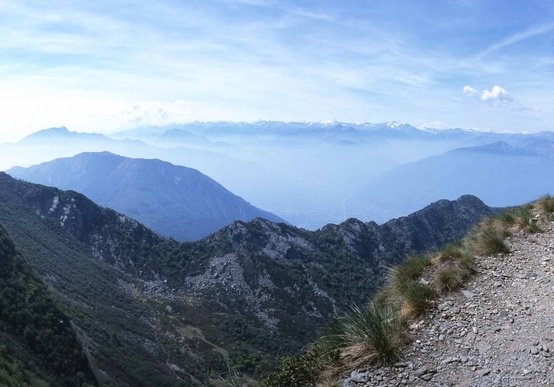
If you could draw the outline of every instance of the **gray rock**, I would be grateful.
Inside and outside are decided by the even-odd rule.
[[[481,370],[480,370],[476,373],[480,376],[478,377],[483,377],[489,375],[491,371],[490,369],[483,369]]]

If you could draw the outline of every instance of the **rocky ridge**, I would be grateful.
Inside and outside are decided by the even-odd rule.
[[[392,366],[353,371],[342,383],[343,387],[367,386],[523,386],[554,385],[554,328],[552,307],[554,302],[554,221],[536,218],[541,223],[542,232],[532,235],[519,230],[506,240],[511,252],[503,256],[478,257],[476,265],[477,274],[459,291],[442,297],[434,310],[428,317],[411,325],[410,331],[413,341],[403,354],[401,361]]]

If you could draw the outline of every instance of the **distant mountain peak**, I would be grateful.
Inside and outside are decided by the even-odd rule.
[[[197,240],[214,232],[235,220],[247,221],[261,216],[273,221],[284,222],[280,217],[255,207],[226,189],[214,180],[195,169],[176,165],[156,159],[129,158],[104,151],[99,153],[91,152],[82,153],[72,157],[58,159],[28,168],[11,168],[9,173],[22,179],[83,193],[104,206],[109,207],[137,219],[164,236],[170,236],[182,241]]]
[[[49,140],[66,139],[74,139],[78,138],[90,140],[91,139],[102,139],[106,138],[104,135],[96,133],[84,133],[72,131],[68,130],[68,128],[64,126],[59,127],[54,127],[38,131],[23,138],[19,143],[27,143],[32,142]]]
[[[48,135],[66,135],[72,133],[64,126],[60,126],[62,127],[54,127],[42,130],[31,135],[31,136]]]

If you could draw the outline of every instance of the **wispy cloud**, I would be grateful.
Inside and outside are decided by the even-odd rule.
[[[478,59],[480,60],[491,53],[495,52],[504,48],[537,36],[549,33],[554,30],[554,23],[550,23],[532,27],[520,32],[511,35],[503,39],[498,42],[493,44],[480,53],[479,52]]]

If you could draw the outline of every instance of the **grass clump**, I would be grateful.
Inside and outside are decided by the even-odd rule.
[[[413,281],[403,290],[401,295],[406,300],[407,313],[415,316],[423,314],[430,306],[432,301],[437,298],[437,292],[430,286],[421,282]]]
[[[547,215],[548,219],[553,220],[554,216],[554,198],[550,195],[546,195],[542,197],[536,202],[536,208],[540,211]]]
[[[422,274],[423,269],[431,264],[431,260],[430,256],[426,255],[425,256],[408,258],[400,265],[395,269],[395,272],[404,277],[412,279],[416,278]]]
[[[504,240],[511,234],[500,219],[490,217],[492,218],[487,218],[476,227],[467,239],[467,244],[473,253],[484,256],[489,255],[504,254],[509,253],[510,249]]]
[[[518,227],[526,232],[533,233],[539,232],[540,228],[537,223],[533,216],[533,210],[532,212],[533,207],[530,205],[524,205],[526,206],[521,206],[514,209],[515,214],[516,218],[516,224]]]
[[[533,205],[528,204],[528,205],[521,206],[508,209],[502,213],[499,217],[500,221],[507,227],[515,227],[526,232],[531,233],[536,233],[541,231],[540,227],[538,226],[537,219],[534,218],[533,209]]]
[[[423,270],[431,264],[431,257],[427,255],[426,256],[407,258],[403,263],[392,270],[392,277],[395,285],[398,289],[402,290],[417,278],[421,276]]]
[[[514,226],[516,223],[516,217],[514,213],[513,209],[508,209],[504,211],[497,218],[507,227]]]
[[[399,338],[402,324],[397,315],[392,308],[385,305],[378,306],[373,303],[361,308],[357,307],[353,307],[348,320],[344,325],[344,331],[351,348],[357,348],[361,357],[371,361],[376,361],[382,363],[390,363],[398,360]]]
[[[423,273],[424,269],[428,267],[432,264],[432,259],[430,255],[409,258],[400,265],[392,270],[392,291],[398,296],[396,297],[403,305],[403,314],[414,315],[420,315],[427,309],[431,301],[436,298],[436,293],[432,287],[419,281],[419,279]]]
[[[476,260],[475,256],[468,251],[466,251],[458,261],[458,265],[466,272],[468,273],[468,275],[475,272],[475,264]]]
[[[322,338],[322,342],[325,347],[341,350],[340,361],[343,365],[352,366],[359,366],[365,364],[389,364],[399,360],[399,349],[403,341],[404,324],[395,309],[386,303],[371,303],[363,307],[355,306],[351,307],[347,316],[337,321],[332,329],[327,331]]]
[[[462,241],[457,241],[446,246],[438,253],[437,258],[439,262],[442,262],[452,260],[456,260],[461,259],[464,255],[464,247]]]
[[[436,278],[437,284],[441,290],[449,291],[453,291],[459,289],[463,285],[465,277],[467,276],[468,272],[464,270],[460,267],[456,265],[451,265],[438,270],[436,274]]]

